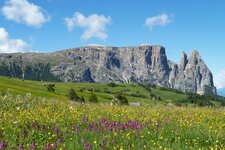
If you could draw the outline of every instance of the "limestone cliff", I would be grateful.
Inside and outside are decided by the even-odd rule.
[[[182,58],[179,65],[167,59],[165,48],[161,46],[149,46],[127,47],[88,46],[87,46],[78,48],[65,50],[47,54],[45,53],[5,54],[0,54],[0,75],[14,77],[26,79],[52,81],[75,82],[95,82],[99,83],[106,82],[122,82],[126,83],[133,82],[138,83],[136,82],[155,84],[184,91],[200,93],[211,92],[216,94],[216,90],[213,83],[213,78],[212,74],[205,64],[197,51],[194,51],[188,59],[185,53],[182,54]]]

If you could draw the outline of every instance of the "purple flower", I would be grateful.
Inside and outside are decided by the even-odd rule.
[[[124,131],[126,128],[127,127],[123,124],[120,125],[120,130]]]
[[[4,141],[0,143],[0,149],[6,149],[7,145],[7,142]]]
[[[99,146],[103,148],[106,147],[106,141],[104,139],[100,144]]]
[[[73,126],[73,129],[75,133],[78,133],[79,132],[79,128],[77,126]]]
[[[34,150],[37,146],[37,143],[32,143],[30,146],[30,150]]]
[[[91,143],[90,145],[87,141],[85,144],[84,142],[84,149],[87,150],[92,150],[92,146],[93,147]]]
[[[45,149],[47,150],[51,150],[51,144],[49,143],[48,142]]]
[[[159,121],[157,121],[156,125],[159,127],[161,127],[161,122]]]
[[[56,149],[58,146],[57,142],[54,142],[54,148]]]
[[[22,144],[21,143],[18,147],[19,150],[24,150],[24,148]]]
[[[88,127],[88,131],[91,132],[93,128],[90,124]]]
[[[61,143],[65,142],[62,136],[61,138],[60,136],[59,140]]]
[[[84,144],[86,141],[86,140],[83,136],[81,140]]]
[[[21,133],[22,137],[27,137],[27,132],[25,130]]]
[[[58,133],[60,132],[58,127],[56,127],[55,130],[56,134],[60,134]]]
[[[46,125],[44,125],[46,124],[42,125],[42,130],[45,130],[46,129]]]

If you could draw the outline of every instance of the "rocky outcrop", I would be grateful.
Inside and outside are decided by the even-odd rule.
[[[202,59],[197,50],[194,50],[188,60],[187,59],[186,54],[183,54],[179,69],[179,73],[176,78],[176,81],[174,85],[174,88],[179,89],[183,91],[195,91],[200,94],[202,93],[206,93],[209,88],[212,93],[216,93],[216,88],[214,87],[213,78],[212,74]]]
[[[79,48],[70,49],[48,54],[35,53],[15,54],[0,54],[0,75],[13,77],[17,77],[25,79],[70,82],[95,82],[99,83],[106,82],[120,82],[127,83],[132,82],[139,83],[146,83],[155,84],[184,91],[202,93],[210,92],[215,94],[216,90],[214,86],[212,74],[205,64],[197,51],[194,51],[189,58],[185,53],[182,54],[182,58],[179,65],[167,59],[165,48],[161,46],[149,46],[127,47],[117,47],[95,46],[88,46]]]

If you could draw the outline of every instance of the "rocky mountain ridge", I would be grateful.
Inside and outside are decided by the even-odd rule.
[[[17,77],[23,79],[70,82],[94,82],[98,83],[109,82],[119,82],[128,83],[132,82],[137,83],[146,83],[155,84],[188,92],[193,92],[202,94],[205,93],[211,93],[216,94],[216,89],[213,82],[213,78],[212,74],[197,51],[193,51],[189,58],[184,52],[179,65],[167,59],[165,48],[161,46],[146,46],[128,47],[91,46],[88,46],[77,48],[60,51],[53,53],[34,53],[0,54],[0,75],[2,76]]]

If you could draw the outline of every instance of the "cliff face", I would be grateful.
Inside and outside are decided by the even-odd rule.
[[[122,82],[126,83],[131,82],[137,82],[154,84],[158,84],[167,87],[175,88],[179,90],[200,93],[211,92],[216,94],[216,90],[214,86],[212,74],[203,61],[197,51],[194,51],[188,59],[186,53],[183,53],[181,61],[179,65],[173,62],[168,60],[165,52],[165,48],[161,46],[150,46],[128,47],[112,47],[90,46],[72,49],[71,49],[48,54],[33,53],[17,54],[0,54],[0,75],[12,77],[17,77],[27,79],[52,81],[75,82]]]
[[[173,88],[182,90],[183,91],[195,91],[195,92],[200,94],[208,92],[216,94],[216,88],[214,87],[213,78],[212,74],[206,65],[197,51],[196,50],[192,52],[192,53],[188,60],[187,57],[188,56],[184,53],[182,54],[182,58],[178,67],[175,69],[177,73],[174,79],[173,77],[172,80],[175,79],[174,83],[172,85]],[[174,71],[170,72],[173,73],[173,72]]]

